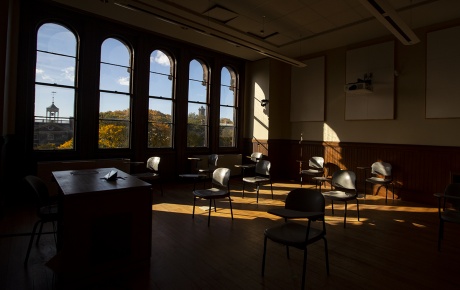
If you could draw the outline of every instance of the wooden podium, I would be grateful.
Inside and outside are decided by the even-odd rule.
[[[152,207],[150,184],[115,168],[99,168],[84,170],[52,171],[59,188],[59,207],[60,217],[58,227],[58,254],[46,264],[58,274],[58,282],[66,289],[78,282],[80,287],[82,283],[89,283],[150,266],[151,247]],[[112,170],[117,170],[117,177],[110,182],[103,177]]]

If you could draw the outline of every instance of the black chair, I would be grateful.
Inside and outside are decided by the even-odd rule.
[[[366,184],[369,183],[377,185],[384,186],[386,190],[385,202],[387,203],[388,186],[392,185],[392,190],[393,198],[394,200],[394,185],[392,175],[392,167],[390,163],[384,162],[374,162],[369,169],[371,170],[371,177],[365,178],[364,198],[366,195]]]
[[[238,164],[235,165],[236,168],[240,168],[242,171],[242,176],[244,179],[245,175],[245,171],[248,169],[254,169],[256,165],[257,162],[263,158],[263,154],[260,152],[254,152],[249,156],[245,156],[248,158],[252,161],[252,163]]]
[[[438,242],[438,251],[442,250],[441,249],[441,242],[444,236],[444,223],[448,222],[456,224],[460,224],[460,183],[450,183],[445,189],[443,194],[436,193],[438,194],[433,195],[438,198],[438,209],[440,224],[439,223]]]
[[[326,237],[325,216],[325,200],[321,192],[313,189],[298,188],[289,192],[287,196],[284,208],[277,208],[268,210],[269,213],[285,218],[285,223],[266,229],[264,235],[264,245],[262,265],[262,275],[264,277],[267,241],[269,239],[276,243],[281,244],[286,246],[288,260],[289,258],[289,247],[293,247],[304,251],[302,279],[301,289],[305,288],[307,253],[307,246],[320,240],[324,241],[327,274],[329,275],[328,246]],[[308,219],[308,224],[291,221],[291,219]],[[321,228],[312,227],[312,222],[321,222]]]
[[[37,212],[36,212],[38,219],[35,223],[32,230],[26,255],[24,262],[24,265],[27,265],[31,250],[32,245],[37,228],[40,224],[36,241],[36,245],[38,245],[42,232],[43,225],[49,222],[53,223],[53,232],[56,244],[56,224],[58,220],[58,207],[56,203],[52,203],[50,198],[49,193],[47,186],[44,181],[40,178],[32,175],[27,175],[24,179],[27,184],[32,188],[37,209]]]
[[[218,158],[218,154],[212,154],[208,156],[207,164],[207,168],[198,168],[198,173],[203,174],[205,174],[209,177],[207,178],[211,178],[211,175],[213,172],[217,167]]]
[[[134,176],[140,179],[149,183],[153,183],[154,181],[158,181],[160,187],[161,195],[163,195],[163,190],[159,172],[159,165],[161,158],[156,156],[148,158],[146,165],[147,170],[147,172],[138,173],[132,174]]]
[[[212,208],[212,203],[214,200],[214,211],[216,211],[216,205],[215,200],[218,199],[228,198],[229,202],[232,220],[233,220],[233,215],[231,199],[230,194],[230,187],[229,183],[230,177],[230,169],[226,168],[218,168],[214,170],[212,177],[212,187],[207,189],[193,190],[194,199],[193,208],[192,218],[194,218],[196,199],[204,199],[209,200],[208,221],[208,227],[210,224],[210,219]]]
[[[345,170],[340,170],[335,172],[332,176],[331,183],[333,190],[322,193],[325,197],[331,201],[332,209],[332,213],[334,216],[334,201],[345,202],[344,219],[344,228],[346,227],[347,207],[348,201],[356,200],[358,221],[359,221],[359,203],[357,198],[358,196],[356,185],[356,175],[353,171]]]
[[[243,177],[242,196],[244,199],[244,195],[245,183],[251,183],[256,185],[256,200],[258,204],[258,201],[260,185],[270,183],[271,192],[272,198],[273,200],[273,189],[272,182],[270,174],[271,163],[267,160],[260,160],[256,163],[255,170],[255,175],[250,177]]]
[[[324,174],[324,157],[314,156],[309,159],[308,164],[309,164],[307,169],[302,169],[300,171],[300,185],[302,188],[303,182],[303,176],[318,177],[322,177]],[[317,186],[317,181],[315,181]],[[301,163],[301,168],[302,168],[302,164]]]

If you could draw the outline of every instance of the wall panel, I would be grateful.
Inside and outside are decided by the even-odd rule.
[[[300,145],[298,141],[290,140],[268,140],[269,148],[268,159],[272,161],[272,173],[274,180],[292,180],[299,181],[299,169],[298,165],[299,153],[302,148],[303,160],[307,160],[312,156],[324,156],[326,163],[330,163],[334,167],[351,170],[357,173],[358,180],[357,185],[359,190],[362,194],[364,187],[364,174],[356,167],[369,166],[376,161],[384,161],[392,164],[395,184],[395,197],[403,200],[434,205],[438,201],[433,197],[434,193],[443,191],[445,187],[450,181],[452,172],[460,172],[460,147],[427,146],[384,144],[358,143],[314,142],[304,141]],[[381,195],[385,195],[385,190],[374,187],[372,193]],[[367,188],[367,194],[372,194],[368,183]]]

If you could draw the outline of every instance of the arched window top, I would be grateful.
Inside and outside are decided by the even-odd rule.
[[[224,66],[221,71],[221,85],[232,87],[235,87],[236,83],[236,75],[235,71],[231,68],[226,66]]]
[[[151,53],[150,60],[150,72],[154,72],[171,76],[172,78],[173,74],[173,60],[171,56],[169,54],[162,50],[155,50]]]
[[[77,39],[74,33],[64,26],[59,24],[53,23],[45,23],[39,27],[37,34],[37,50],[51,53],[60,54],[67,56],[71,56],[76,57],[77,47]]]
[[[193,80],[202,81],[204,86],[208,81],[208,69],[206,64],[200,60],[196,59],[193,59],[190,63],[190,65],[189,78]]]
[[[131,59],[131,54],[130,50],[126,44],[120,40],[113,38],[108,38],[102,43],[101,58],[102,62],[107,63],[128,67],[130,67]]]

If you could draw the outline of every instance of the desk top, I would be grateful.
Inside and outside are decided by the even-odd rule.
[[[142,187],[151,187],[151,184],[147,183],[116,168],[102,168],[79,170],[52,171],[52,173],[54,178],[58,184],[64,196],[86,193],[108,191]],[[117,171],[117,179],[113,181],[106,181],[103,177],[112,170]]]

